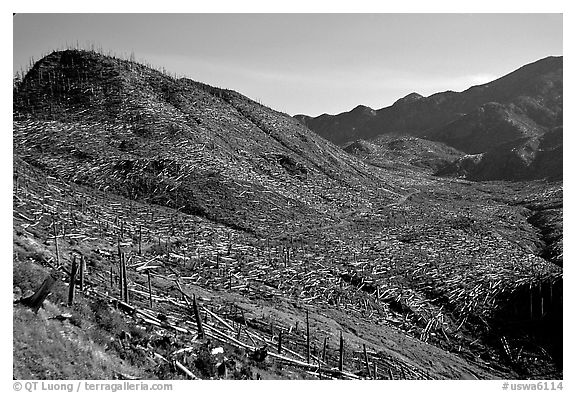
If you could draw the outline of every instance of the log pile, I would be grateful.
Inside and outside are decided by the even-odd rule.
[[[267,260],[271,255],[280,261],[281,249],[279,244],[266,249],[265,242],[208,221],[185,215],[176,216],[169,210],[136,203],[101,192],[94,192],[81,186],[69,185],[57,179],[43,176],[37,170],[18,159],[15,166],[20,180],[19,190],[15,196],[14,225],[33,236],[52,233],[54,217],[57,223],[56,236],[48,235],[48,247],[55,247],[55,239],[59,240],[63,271],[68,272],[77,255],[76,247],[88,248],[92,243],[101,246],[91,250],[83,283],[83,295],[110,301],[139,321],[178,334],[197,336],[198,328],[188,300],[194,296],[186,288],[191,284],[210,289],[236,292],[255,299],[270,297],[290,298],[296,294],[310,293],[314,287],[326,282],[336,286],[340,281],[331,270],[317,261],[308,263],[300,258],[301,251],[291,251],[290,260],[280,271],[259,268],[258,263],[268,267],[270,262],[263,263],[256,258]],[[308,370],[324,378],[358,379],[356,362],[347,363],[343,371],[338,371],[335,360],[339,356],[337,347],[328,347],[321,361],[317,348],[312,351],[310,362],[306,362],[306,335],[303,330],[276,321],[271,329],[267,321],[255,316],[245,319],[243,310],[214,300],[202,299],[199,306],[200,315],[207,337],[252,351],[264,345],[277,349],[279,333],[283,336],[282,350],[269,353],[271,357],[279,361]],[[405,369],[411,378],[424,378],[424,372],[416,369],[409,373],[410,367],[397,359],[389,361],[389,367],[381,366],[382,378],[387,378],[388,370]],[[324,298],[309,296],[301,299],[302,304],[314,304]],[[289,284],[285,287],[274,288],[269,281],[282,280]],[[144,244],[142,256],[138,252],[138,242],[141,237]],[[194,239],[195,248],[184,247],[184,242]],[[165,291],[154,286],[160,282],[160,288],[166,288],[165,282],[171,283]],[[46,262],[56,269],[55,258]],[[312,273],[316,270],[318,275],[326,277],[324,282]],[[167,318],[158,319],[159,308]],[[152,277],[152,285],[148,287],[148,276]],[[349,304],[351,310],[361,306]],[[171,236],[174,227],[178,236]]]

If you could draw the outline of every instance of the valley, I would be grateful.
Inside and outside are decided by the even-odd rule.
[[[458,176],[438,177],[436,172],[466,155],[465,151],[416,137],[384,136],[338,147],[290,116],[264,106],[236,92],[169,75],[138,63],[87,51],[56,51],[37,62],[15,88],[13,137],[14,317],[14,374],[15,378],[262,379],[562,379],[562,178],[474,181]],[[36,315],[22,301],[50,276],[55,280],[52,293]],[[67,302],[72,262],[84,260],[84,283],[72,305]],[[38,348],[36,333],[41,331],[52,346]],[[38,351],[50,363],[47,369],[37,363]],[[414,97],[404,105],[425,99]]]

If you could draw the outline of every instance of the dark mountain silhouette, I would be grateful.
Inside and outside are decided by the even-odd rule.
[[[528,137],[502,144],[483,153],[472,155],[467,155],[456,160],[439,169],[437,175],[451,175],[464,176],[472,180],[517,180],[546,179],[561,182],[563,174],[562,161],[563,156],[562,141],[562,126],[538,137]]]
[[[435,94],[428,97],[422,97],[414,93],[395,102],[392,106],[376,110],[373,117],[362,124],[355,124],[344,120],[352,118],[354,113],[358,117],[357,107],[353,111],[334,115],[323,115],[316,118],[305,118],[306,125],[326,138],[336,143],[342,143],[359,138],[368,139],[378,135],[393,132],[405,133],[433,138],[441,138],[441,127],[474,111],[482,105],[493,102],[508,105],[513,104],[515,110],[541,127],[555,127],[562,123],[562,57],[549,57],[523,67],[509,74],[489,83],[472,87],[460,93],[449,91]],[[299,120],[304,117],[299,115]]]
[[[314,118],[304,115],[299,115],[293,116],[305,125],[327,139],[339,143],[355,139],[356,137],[360,137],[361,130],[377,116],[377,112],[368,106],[359,105],[351,111],[335,116],[324,114],[318,117]]]
[[[562,109],[563,87],[562,76],[563,64],[562,57],[548,57],[523,67],[509,74],[489,83],[472,87],[460,93],[449,91],[426,97],[413,93],[395,102],[392,106],[371,112],[371,116],[359,115],[356,110],[332,116],[328,115],[312,118],[299,115],[298,119],[325,138],[340,144],[358,139],[369,139],[381,134],[394,133],[404,133],[435,141],[443,142],[457,149],[470,154],[482,153],[501,145],[516,141],[521,145],[526,138],[536,138],[562,125]]]
[[[419,100],[425,97],[417,93],[414,92],[409,94],[404,97],[397,100],[393,105],[395,105],[408,104]]]
[[[524,111],[513,104],[504,105],[495,102],[491,102],[478,107],[473,111],[446,125],[441,126],[427,132],[426,137],[430,139],[441,141],[470,154],[480,153],[503,144],[523,138],[537,137],[544,134],[548,129],[526,116]]]

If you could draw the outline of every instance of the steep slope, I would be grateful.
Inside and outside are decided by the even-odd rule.
[[[451,143],[457,130],[455,125],[445,130],[444,126],[478,110],[483,105],[494,102],[507,107],[507,111],[501,110],[499,121],[505,122],[513,115],[515,121],[526,127],[527,134],[540,133],[562,124],[562,104],[563,88],[562,77],[563,63],[561,57],[549,57],[524,66],[509,74],[489,83],[473,87],[459,93],[449,91],[422,98],[412,94],[406,99],[399,100],[391,106],[378,110],[371,119],[354,124],[340,121],[350,114],[341,114],[333,116],[324,115],[319,118],[306,118],[306,125],[326,138],[336,143],[342,143],[359,138],[369,139],[377,135],[394,132],[406,133],[431,139]],[[507,128],[499,135],[482,140],[481,144],[471,143],[465,148],[472,152],[483,151],[513,138],[518,132],[518,127]],[[476,114],[471,117],[476,121],[480,115]],[[462,146],[452,145],[462,150]]]
[[[446,125],[427,131],[424,137],[446,143],[470,154],[480,153],[503,144],[522,138],[538,137],[548,130],[528,118],[522,110],[513,104],[504,105],[492,102],[483,105],[466,115]]]
[[[293,213],[306,214],[336,208],[339,200],[325,198],[332,194],[355,194],[361,199],[363,183],[375,180],[374,171],[318,136],[292,118],[264,107],[235,92],[214,88],[185,79],[177,80],[139,64],[106,57],[89,52],[64,51],[54,53],[39,61],[25,77],[15,97],[14,110],[17,115],[14,138],[15,150],[30,162],[62,177],[81,184],[89,184],[136,199],[144,198],[148,201],[253,230],[264,222],[282,225]]]
[[[543,135],[534,137],[519,138],[479,154],[467,155],[439,169],[437,175],[453,175],[462,176],[474,180],[518,180],[547,179],[553,181],[562,181],[563,171],[562,126],[557,128]]]

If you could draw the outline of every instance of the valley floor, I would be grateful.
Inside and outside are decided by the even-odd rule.
[[[50,176],[14,156],[14,300],[38,288],[49,274],[56,279],[51,295],[36,315],[18,301],[14,305],[14,377],[19,379],[182,378],[293,379],[316,378],[440,379],[561,378],[561,344],[551,339],[561,333],[561,228],[562,185],[557,183],[476,183],[454,179],[438,179],[421,172],[403,173],[403,186],[377,188],[370,205],[293,218],[272,229],[255,234],[160,206],[147,204],[66,182]],[[83,256],[86,262],[85,282],[73,305],[67,306],[70,265]],[[120,254],[126,261],[128,300],[120,297]],[[193,306],[195,296],[205,336],[200,338]],[[338,371],[341,336],[344,344],[343,371]],[[257,355],[264,346],[268,354],[263,359]],[[545,218],[531,219],[536,211]]]

